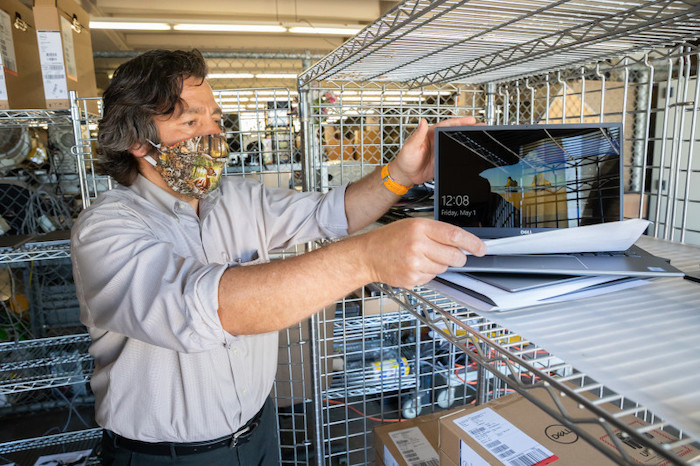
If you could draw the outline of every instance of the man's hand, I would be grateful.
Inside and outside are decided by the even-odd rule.
[[[429,219],[414,218],[401,220],[353,238],[364,241],[362,249],[365,254],[365,262],[370,268],[370,275],[373,281],[383,282],[393,286],[409,288],[426,283],[451,266],[459,267],[466,263],[465,251],[481,257],[486,251],[486,245],[477,237],[453,225]]]
[[[466,126],[476,124],[476,119],[472,116],[455,118],[442,121],[430,127],[425,119],[421,119],[419,125],[413,133],[406,141],[396,158],[392,163],[390,173],[393,179],[399,183],[406,186],[423,183],[434,177],[434,128],[438,126]]]

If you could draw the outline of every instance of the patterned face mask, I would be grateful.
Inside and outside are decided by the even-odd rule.
[[[149,156],[145,157],[155,168],[171,189],[178,193],[199,199],[217,188],[229,153],[229,149],[224,133],[193,137],[170,146],[162,144],[156,144],[149,140],[147,141],[159,151],[157,161]]]

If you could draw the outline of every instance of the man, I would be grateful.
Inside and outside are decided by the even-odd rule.
[[[311,253],[269,263],[267,251],[319,238],[335,238],[356,232],[375,221],[410,186],[433,177],[432,131],[423,120],[383,175],[378,170],[360,180],[325,194],[266,188],[254,181],[219,177],[226,155],[225,140],[221,134],[221,111],[206,80],[206,65],[198,51],[156,51],[146,53],[118,67],[103,99],[103,115],[98,132],[101,168],[121,185],[105,194],[81,214],[72,232],[72,258],[82,320],[91,334],[95,369],[91,382],[96,400],[96,421],[105,428],[102,453],[106,464],[277,464],[276,424],[269,397],[276,369],[278,331],[302,320],[363,285],[377,281],[407,288],[426,282],[450,266],[464,265],[466,251],[482,255],[485,246],[478,239],[454,226],[426,219],[405,220],[335,242]],[[450,120],[451,125],[474,124],[472,117]]]

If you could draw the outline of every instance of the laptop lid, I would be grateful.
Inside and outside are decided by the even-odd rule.
[[[592,124],[439,127],[435,131],[435,218],[459,226],[484,239],[522,235],[562,228],[567,228],[622,220],[623,186],[622,126],[618,123]],[[635,247],[623,254],[601,255],[525,255],[470,257],[465,266],[450,270],[465,272],[498,272],[536,274],[652,276],[683,274],[664,260]]]
[[[436,219],[460,226],[482,238],[493,238],[527,234],[553,229],[573,227],[622,220],[623,179],[622,172],[622,125],[618,123],[597,123],[592,124],[524,125],[492,126],[441,127],[435,128],[435,179],[434,214]]]

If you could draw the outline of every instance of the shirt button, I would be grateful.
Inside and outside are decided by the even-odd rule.
[[[234,347],[232,351],[235,355],[236,354],[238,353],[238,349]]]
[[[243,388],[242,390],[242,394],[244,395],[247,394],[247,389]]]

